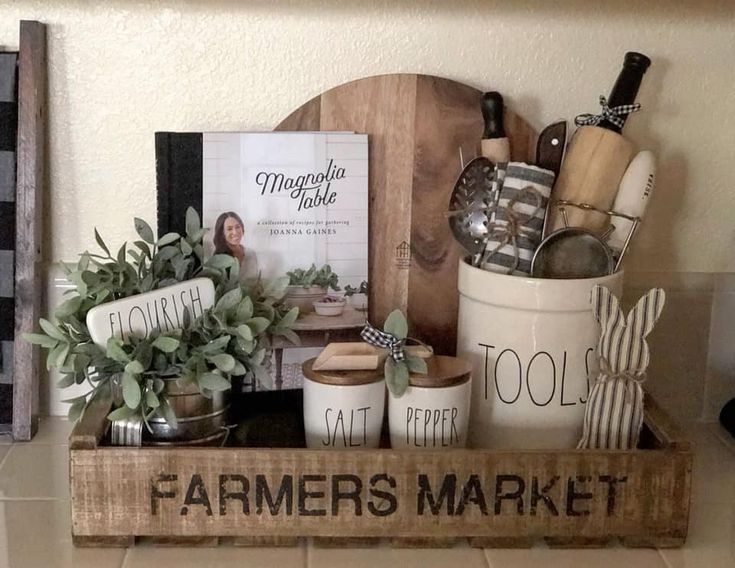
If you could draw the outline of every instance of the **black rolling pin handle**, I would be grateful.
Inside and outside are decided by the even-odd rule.
[[[481,109],[484,121],[484,126],[483,139],[506,138],[503,122],[503,115],[504,107],[503,98],[501,94],[497,92],[487,92],[483,94],[481,102]]]
[[[623,67],[612,89],[608,98],[608,107],[613,108],[625,105],[630,105],[634,104],[643,76],[651,64],[651,60],[646,55],[636,52],[627,52],[624,58]],[[624,127],[602,119],[598,126],[620,133]],[[628,115],[623,115],[618,118],[625,124]]]

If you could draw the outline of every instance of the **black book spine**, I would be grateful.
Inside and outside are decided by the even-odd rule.
[[[157,220],[159,237],[171,231],[185,234],[185,216],[187,208],[191,205],[202,216],[203,167],[202,148],[202,133],[195,133],[156,132],[155,137],[157,201]]]

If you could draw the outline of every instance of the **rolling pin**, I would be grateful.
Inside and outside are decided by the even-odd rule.
[[[588,204],[602,211],[609,211],[612,207],[620,182],[635,152],[634,145],[621,134],[627,115],[640,107],[634,103],[643,75],[650,64],[650,59],[643,54],[630,52],[625,55],[623,67],[607,101],[601,96],[602,112],[598,115],[580,115],[577,119],[578,128],[571,139],[551,200],[564,200],[579,204]],[[582,227],[598,234],[604,232],[611,222],[610,217],[603,213],[566,206],[570,226]],[[545,235],[564,227],[564,222],[559,208],[551,204]]]

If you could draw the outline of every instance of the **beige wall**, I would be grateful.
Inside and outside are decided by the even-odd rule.
[[[721,401],[733,395],[731,340],[735,327],[721,317],[712,319],[719,355],[708,354],[711,306],[723,302],[713,298],[714,273],[698,277],[689,273],[735,272],[735,186],[732,169],[735,140],[735,3],[728,0],[677,1],[672,0],[564,1],[408,1],[233,0],[156,2],[0,1],[0,45],[17,46],[18,19],[37,19],[49,24],[50,108],[50,203],[48,221],[50,261],[71,260],[83,249],[94,245],[92,230],[96,224],[110,243],[132,237],[131,220],[134,215],[155,220],[154,131],[159,130],[214,130],[269,129],[296,107],[321,91],[355,78],[389,72],[418,72],[448,77],[484,89],[497,89],[537,129],[556,119],[595,110],[598,94],[607,94],[626,50],[641,50],[654,60],[638,97],[645,110],[631,119],[625,133],[642,148],[653,149],[660,159],[660,178],[647,220],[628,260],[632,295],[646,286],[676,284],[672,291],[669,323],[657,336],[653,367],[661,371],[650,389],[663,393],[672,407],[685,408],[684,417],[713,416]],[[56,389],[48,386],[47,409],[63,412]]]
[[[270,129],[294,108],[321,91],[354,78],[389,72],[419,72],[446,76],[483,89],[501,89],[510,104],[539,128],[555,119],[595,110],[598,95],[608,92],[626,50],[641,50],[654,60],[639,97],[646,110],[629,122],[628,137],[659,154],[661,166],[657,195],[628,266],[638,270],[734,272],[735,268],[733,217],[735,198],[731,168],[735,133],[735,3],[727,1],[523,1],[318,1],[242,0],[152,2],[104,1],[0,1],[0,45],[17,46],[17,19],[38,19],[49,24],[51,209],[50,215],[51,259],[73,259],[79,251],[93,244],[92,227],[97,224],[112,242],[129,237],[132,215],[155,218],[154,130]]]

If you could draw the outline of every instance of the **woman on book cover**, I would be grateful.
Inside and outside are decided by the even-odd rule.
[[[228,254],[238,259],[240,266],[239,280],[243,281],[250,278],[257,278],[259,274],[259,270],[257,256],[254,250],[247,248],[241,244],[244,234],[244,225],[239,215],[231,211],[220,214],[216,221],[213,240],[215,249],[215,254]]]

